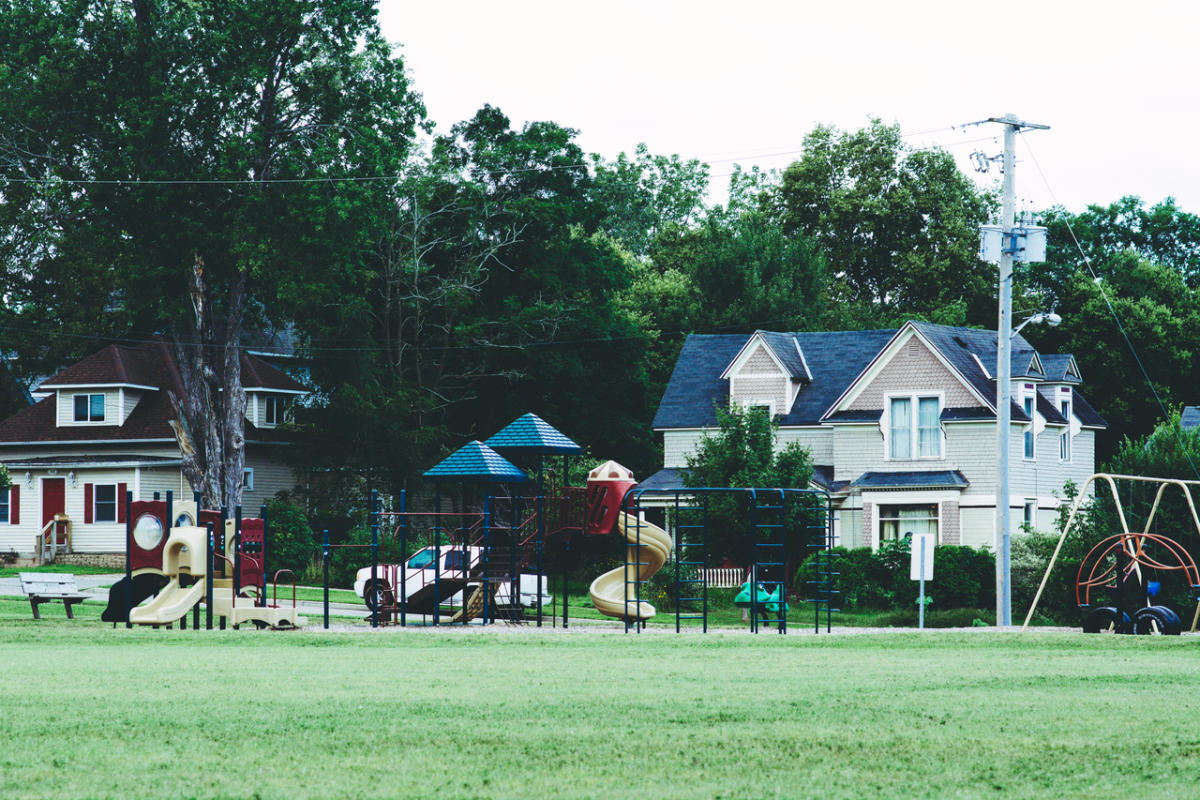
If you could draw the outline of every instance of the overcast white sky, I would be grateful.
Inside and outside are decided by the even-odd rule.
[[[1200,102],[1200,4],[1189,2],[1061,2],[1050,0],[1037,4],[956,2],[809,2],[632,0],[508,0],[489,2],[382,0],[380,17],[386,37],[397,43],[433,120],[444,130],[488,102],[499,107],[519,126],[529,120],[550,120],[578,130],[582,148],[611,157],[644,141],[652,151],[708,161],[714,183],[723,187],[734,162],[781,168],[797,156],[804,135],[820,122],[856,130],[874,116],[899,124],[913,146],[945,145],[971,175],[970,152],[1000,153],[1000,125],[948,128],[1012,111],[1024,120],[1052,125],[1051,130],[1024,134],[1018,145],[1017,190],[1025,208],[1044,208],[1056,199],[1074,211],[1133,193],[1152,203],[1172,195],[1185,210],[1200,214],[1200,160],[1194,151]],[[1029,154],[1031,150],[1049,181],[1044,182]],[[998,181],[996,168],[980,181]]]

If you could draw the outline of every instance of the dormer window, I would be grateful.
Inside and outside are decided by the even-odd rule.
[[[283,419],[283,409],[281,399],[275,396],[268,396],[264,398],[264,424],[273,426],[279,424]]]
[[[98,394],[82,394],[74,395],[73,401],[74,405],[74,413],[73,418],[75,422],[103,422],[105,418],[105,396],[102,392]]]

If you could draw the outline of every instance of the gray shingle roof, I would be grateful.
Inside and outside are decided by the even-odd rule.
[[[726,406],[728,401],[728,381],[719,377],[748,340],[747,334],[718,335],[693,333],[685,342],[654,419],[653,428],[711,427],[716,425],[715,405]],[[895,331],[883,330],[792,334],[803,349],[813,380],[800,391],[791,410],[782,420],[782,425],[818,425],[824,413],[892,337]]]
[[[1079,384],[1080,379],[1067,373],[1068,367],[1074,364],[1073,354],[1050,354],[1041,356],[1047,382]],[[1074,369],[1078,370],[1077,364]]]
[[[850,483],[851,487],[860,489],[959,488],[966,488],[970,483],[958,470],[940,470],[938,471],[910,472],[866,472]]]
[[[787,333],[778,333],[761,330],[757,332],[774,354],[781,361],[791,378],[807,380],[809,376],[805,366],[804,360],[797,349],[798,343],[793,334]]]
[[[895,330],[807,332],[761,335],[783,337],[772,341],[781,342],[793,337],[801,348],[813,379],[801,388],[791,409],[779,419],[782,426],[822,425],[824,414],[899,331]],[[714,427],[717,423],[714,407],[728,405],[728,381],[719,377],[748,340],[749,334],[717,335],[700,334],[687,337],[653,421],[654,429]],[[913,325],[978,395],[995,405],[996,332],[913,321]],[[1019,334],[1013,339],[1014,376],[1026,372],[1036,350]],[[1085,426],[1108,427],[1104,420],[1076,392],[1074,409]],[[994,419],[993,412],[982,413],[976,410],[949,409],[943,413],[943,420]],[[847,414],[839,411],[830,421],[861,421],[878,419],[877,412]],[[1027,421],[1025,414],[1014,402],[1011,417],[1017,421]],[[1049,420],[1062,418],[1047,402],[1045,416]]]

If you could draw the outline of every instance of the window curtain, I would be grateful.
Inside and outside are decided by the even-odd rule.
[[[937,398],[920,398],[918,407],[919,445],[919,457],[940,457],[940,415],[939,402]]]
[[[889,440],[889,451],[891,459],[912,459],[911,414],[911,398],[893,398],[890,403],[889,424],[890,433]]]

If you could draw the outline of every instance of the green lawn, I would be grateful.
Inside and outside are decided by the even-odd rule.
[[[110,629],[92,618],[36,622],[0,615],[0,797],[28,797],[477,797],[996,798],[1195,797],[1200,764],[1200,729],[1196,717],[1200,638],[1117,637],[989,632],[819,636],[528,633],[432,631],[343,633]]]
[[[0,566],[0,577],[15,577],[21,572],[61,573],[80,575],[115,574],[124,570],[107,567],[56,564],[45,564],[47,565],[22,567],[8,566]]]

